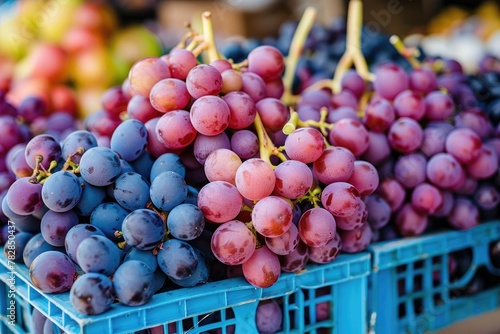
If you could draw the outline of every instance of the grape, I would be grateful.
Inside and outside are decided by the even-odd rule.
[[[269,249],[274,253],[278,255],[286,255],[292,253],[296,248],[300,240],[298,228],[295,224],[291,224],[289,228],[285,233],[280,236],[276,237],[266,237],[265,242]]]
[[[453,193],[450,191],[441,191],[442,199],[442,203],[440,207],[439,207],[433,215],[435,217],[448,217],[448,216],[453,208],[455,199]]]
[[[66,235],[71,228],[79,223],[78,217],[76,213],[71,210],[64,212],[58,212],[50,210],[45,213],[41,219],[41,234],[48,244],[58,247],[64,246],[65,239]]]
[[[187,186],[182,176],[173,171],[166,171],[161,173],[151,182],[150,192],[150,196],[153,203],[156,207],[164,211],[169,211],[184,201],[187,195]]]
[[[399,181],[395,179],[390,177],[386,177],[380,182],[379,187],[376,192],[379,195],[388,203],[391,208],[392,212],[396,211],[403,205],[406,196],[406,192],[404,188]]]
[[[457,128],[449,133],[446,138],[445,145],[446,151],[457,159],[460,163],[467,164],[478,158],[481,152],[482,142],[480,137],[475,132],[470,129],[466,128]]]
[[[355,229],[347,231],[339,230],[339,235],[341,239],[342,251],[349,253],[356,253],[362,251],[366,249],[370,243],[372,238],[372,232],[369,224],[366,223],[361,226]]]
[[[259,143],[258,138],[256,134],[249,130],[239,130],[234,132],[230,139],[230,144],[232,151],[236,153],[242,160],[248,159],[254,157],[259,151]]]
[[[230,114],[228,127],[235,130],[239,130],[244,129],[250,126],[253,122],[257,111],[254,100],[247,94],[243,92],[239,91],[235,91],[224,95],[222,99],[224,100],[229,108]]]
[[[337,258],[343,248],[343,244],[339,233],[337,233],[331,240],[324,245],[316,247],[310,247],[309,249],[308,256],[310,260],[315,263],[324,264],[329,263]]]
[[[395,224],[397,229],[401,235],[405,237],[421,235],[427,227],[428,223],[428,219],[425,213],[420,213],[416,211],[410,203],[405,203],[397,213],[395,219]]]
[[[58,212],[64,212],[73,209],[78,203],[81,197],[82,191],[82,186],[78,178],[74,173],[66,171],[58,171],[49,176],[45,181],[42,188],[42,196],[43,202],[50,210]]]
[[[468,174],[474,178],[482,180],[490,177],[494,175],[498,170],[499,164],[499,160],[495,150],[491,146],[487,145],[482,145],[480,153],[477,159],[469,163],[466,167]]]
[[[196,270],[199,262],[199,258],[193,247],[185,241],[174,239],[170,239],[164,242],[157,255],[158,264],[162,271],[164,271],[167,276],[180,280],[192,276]]]
[[[18,148],[12,154],[10,160],[7,160],[7,165],[10,170],[14,173],[17,178],[27,177],[33,175],[33,170],[27,163],[24,154],[25,148]],[[9,153],[13,151],[14,149],[9,150]],[[10,182],[9,185],[14,182]]]
[[[426,104],[424,100],[421,95],[410,90],[404,90],[395,97],[394,102],[394,108],[398,117],[408,117],[413,119],[419,121],[423,118],[426,112]]]
[[[454,110],[454,104],[452,98],[448,95],[440,91],[434,91],[426,95],[424,100],[426,107],[425,115],[427,119],[440,121],[448,119],[452,114]]]
[[[469,128],[476,132],[482,139],[486,139],[491,135],[493,131],[493,127],[486,114],[483,110],[476,108],[471,109],[462,111],[455,116],[455,126],[459,128],[463,128],[464,127]]]
[[[214,255],[218,260],[227,265],[236,265],[244,263],[251,257],[255,250],[256,246],[256,239],[254,235],[246,225],[240,221],[236,220],[231,220],[219,226],[212,235],[211,240],[211,249]]]
[[[377,132],[383,132],[389,129],[390,125],[394,122],[396,114],[393,105],[385,99],[381,99],[368,104],[364,112],[364,118],[363,120],[366,127],[371,130]]]
[[[341,81],[341,86],[342,90],[347,90],[351,92],[359,99],[365,91],[366,87],[366,84],[363,78],[353,69],[348,69],[343,75]]]
[[[144,208],[150,200],[150,186],[148,181],[143,177],[141,175],[134,172],[128,172],[120,175],[113,185],[113,196],[118,203],[127,210],[132,211],[138,209]]]
[[[366,129],[359,120],[347,119],[342,119],[337,122],[329,134],[329,141],[332,145],[336,146],[340,146],[349,149],[355,156],[359,156],[363,154],[368,148],[369,142],[369,138],[368,133]]]
[[[184,148],[191,144],[195,139],[197,133],[190,120],[189,112],[182,110],[174,110],[163,115],[158,121],[155,128],[158,141],[164,145],[169,149],[179,149]]]
[[[333,95],[331,99],[332,103],[331,103],[333,108],[348,107],[353,109],[356,110],[358,109],[358,100],[355,95],[348,90],[343,90],[338,93]]]
[[[238,155],[232,151],[228,149],[221,148],[216,150],[209,154],[205,161],[204,168],[205,173],[209,181],[225,181],[235,185],[235,178],[236,172],[242,162]]]
[[[439,189],[432,185],[428,183],[421,183],[415,187],[412,193],[411,198],[411,203],[413,207],[416,211],[421,212],[427,214],[432,214],[436,212],[441,206],[443,201],[442,195]]]
[[[280,255],[279,258],[281,266],[281,270],[285,272],[295,272],[299,271],[303,269],[307,263],[309,259],[309,247],[299,239],[298,245],[296,246],[295,250],[290,253],[286,255]]]
[[[195,270],[191,276],[182,279],[178,279],[171,277],[169,277],[171,281],[178,285],[182,287],[192,287],[201,284],[206,283],[209,278],[209,268],[206,260],[198,250],[194,249],[198,257],[198,263]],[[164,272],[160,270],[160,272]]]
[[[125,256],[123,260],[123,261],[136,260],[140,261],[146,264],[155,272],[158,266],[158,265],[156,257],[153,253],[152,251],[146,251],[142,250],[132,247]]]
[[[70,259],[77,263],[77,249],[81,241],[90,236],[95,235],[99,235],[104,236],[104,233],[100,229],[93,225],[87,224],[79,224],[70,228],[66,234],[65,241],[64,245],[66,252]]]
[[[107,276],[97,273],[87,273],[77,278],[70,290],[70,301],[73,307],[79,312],[86,315],[95,315],[103,313],[109,310],[115,299],[115,294],[112,281]]]
[[[42,196],[42,185],[38,183],[32,183],[30,177],[24,177],[16,180],[10,187],[5,198],[9,208],[17,215],[27,215],[32,213],[39,209],[43,205]]]
[[[101,230],[104,235],[113,241],[118,241],[119,238],[115,236],[115,232],[120,231],[122,226],[123,221],[130,212],[122,207],[118,203],[110,202],[100,204],[100,205],[95,208],[90,217],[90,224],[91,224]]]
[[[316,207],[305,211],[298,223],[298,230],[300,238],[305,244],[311,247],[318,247],[326,244],[335,237],[336,231],[336,221],[332,214],[325,209],[320,207]]]
[[[321,201],[325,209],[335,216],[340,217],[345,217],[353,215],[360,207],[359,194],[355,187],[348,183],[344,182],[334,182],[325,187],[321,195]]]
[[[149,209],[137,209],[128,214],[123,221],[122,228],[123,237],[127,244],[141,250],[150,250],[158,246],[163,240],[166,230],[165,224],[159,214]]]
[[[173,149],[168,149],[163,143],[159,141],[156,131],[156,126],[160,118],[161,117],[157,117],[151,119],[144,124],[148,132],[148,141],[146,149],[151,155],[157,158],[163,154],[170,152],[177,152]],[[177,151],[182,151],[182,148]]]
[[[391,155],[391,149],[387,137],[384,133],[380,133],[368,131],[369,140],[369,144],[367,149],[361,157],[362,159],[367,161],[374,165],[374,166],[378,166],[387,161]]]
[[[223,223],[232,220],[240,213],[243,203],[243,199],[238,190],[233,184],[223,181],[214,181],[203,186],[200,190],[198,196],[198,206],[203,213],[204,217],[212,222]]]
[[[376,168],[370,163],[366,161],[358,160],[354,162],[354,169],[353,173],[347,182],[353,185],[358,191],[361,197],[367,196],[373,193],[377,189],[379,182],[379,177]]]
[[[249,259],[242,264],[243,273],[246,280],[255,287],[264,288],[271,286],[279,279],[281,267],[278,256],[271,251],[265,244],[264,246],[257,248]]]
[[[131,119],[127,119],[116,128],[111,137],[110,148],[116,152],[121,158],[128,162],[135,160],[142,155],[146,148],[148,135],[148,132],[144,124],[137,120]]]
[[[75,154],[79,148],[83,148],[84,152],[93,147],[97,147],[98,146],[96,137],[90,132],[86,130],[79,130],[71,133],[64,139],[61,145],[62,154],[62,158],[66,159],[71,155],[71,161],[78,164],[80,160],[83,153],[79,153]]]
[[[175,172],[184,178],[186,173],[184,164],[178,155],[173,153],[164,153],[156,158],[151,169],[150,176],[150,180],[154,180],[160,173],[166,171],[170,171]]]
[[[171,77],[169,66],[162,59],[155,57],[146,57],[135,62],[130,69],[128,77],[130,86],[134,94],[139,94],[145,97],[148,97],[153,86],[159,81],[163,79]]]
[[[154,163],[155,159],[149,152],[146,151],[135,160],[129,163],[133,170],[135,172],[139,174],[143,177],[149,182],[150,175],[152,167]]]
[[[283,81],[281,77],[277,78],[277,79],[265,82],[266,88],[266,93],[267,97],[271,97],[279,99],[281,99],[283,95],[284,91],[284,85]]]
[[[98,136],[102,136],[111,137],[112,133],[116,128],[122,121],[121,119],[115,116],[109,116],[106,112],[101,110],[94,113],[88,116],[85,120],[86,129],[91,132],[97,135],[95,139],[99,139]]]
[[[77,273],[74,265],[70,258],[64,253],[57,251],[46,251],[36,257],[31,264],[29,272],[31,281],[38,289],[45,293],[56,293],[69,291],[73,283],[77,276]]]
[[[380,196],[376,194],[373,194],[366,197],[365,202],[366,209],[368,214],[367,221],[371,228],[375,230],[381,228],[385,226],[389,223],[391,216],[391,208],[387,202]]]
[[[115,86],[105,90],[102,96],[102,105],[105,111],[112,115],[116,115],[118,116],[124,111],[126,111],[128,102],[130,98],[122,89],[121,86]]]
[[[470,199],[459,197],[455,199],[453,207],[448,217],[448,221],[451,226],[457,229],[463,230],[473,228],[479,224],[479,210]]]
[[[262,236],[271,238],[281,236],[289,229],[292,222],[292,210],[290,204],[282,198],[275,196],[270,196],[260,199],[255,205],[252,212],[252,222],[254,227]]]
[[[104,187],[99,187],[92,185],[84,180],[81,176],[78,179],[80,184],[82,187],[82,191],[80,199],[76,205],[73,209],[79,215],[89,217],[94,210],[94,209],[104,201],[106,197],[106,192]]]
[[[222,81],[223,81],[222,87],[221,89],[221,93],[225,94],[236,91],[240,91],[242,89],[243,83],[240,72],[231,68],[221,72]]]
[[[433,91],[437,88],[437,76],[435,72],[429,69],[421,67],[422,68],[416,68],[412,70],[409,74],[409,85],[412,90],[419,93],[427,94]]]
[[[190,96],[187,90],[185,82],[181,80],[173,78],[168,78],[159,81],[153,86],[150,92],[149,99],[152,107],[155,109],[164,113],[174,110],[184,109],[190,101]]]
[[[208,64],[214,67],[222,74],[224,71],[232,69],[232,65],[231,64],[228,60],[224,59],[216,59],[212,61]]]
[[[320,182],[327,184],[335,182],[346,181],[351,177],[354,171],[354,164],[355,158],[353,153],[349,150],[345,148],[332,146],[325,149],[322,154],[313,164],[313,172]]]
[[[4,134],[0,140],[0,147],[2,147],[6,150],[10,149],[21,141],[20,138],[21,135],[19,126],[14,117],[9,115],[0,115],[0,133]]]
[[[294,160],[288,160],[278,165],[275,169],[276,182],[274,190],[277,194],[286,198],[293,199],[299,198],[305,195],[312,186],[313,182],[313,175],[311,170],[305,163]]]
[[[243,162],[236,172],[235,180],[237,189],[243,197],[252,200],[259,200],[270,195],[274,190],[276,179],[274,172],[270,164],[264,160],[259,158],[252,158]]]
[[[285,145],[285,150],[290,159],[297,160],[307,164],[318,160],[323,153],[325,146],[324,139],[320,131],[314,128],[300,128],[295,130],[286,138]]]
[[[358,121],[360,120],[354,108],[353,108],[349,106],[342,106],[335,109],[330,109],[327,116],[327,119],[326,119],[328,123],[335,123],[343,119],[349,119],[353,120]],[[316,112],[316,116],[315,114],[314,119],[319,121],[321,116],[318,112],[317,110]],[[308,119],[307,117],[306,120]]]
[[[241,91],[247,94],[256,102],[257,102],[268,96],[267,95],[266,84],[262,78],[258,75],[252,72],[243,72],[242,77],[243,85]]]
[[[427,160],[422,154],[418,153],[411,153],[413,154],[401,155],[396,161],[394,167],[394,171],[395,177],[404,187],[408,189],[412,189],[426,180],[426,168]]]
[[[200,236],[203,231],[205,224],[204,216],[200,209],[196,205],[183,203],[175,207],[170,211],[166,221],[169,232],[175,238],[182,240],[191,240]]]
[[[208,95],[209,96],[202,96],[195,101],[191,107],[189,115],[191,123],[196,130],[203,135],[212,136],[222,133],[229,125],[230,114],[230,110],[226,102],[221,97]]]
[[[432,126],[430,122],[423,132],[423,140],[421,148],[421,152],[427,157],[429,158],[439,153],[443,153],[445,150],[445,144],[447,135],[451,131],[452,127],[449,123],[442,123],[438,125]],[[447,125],[440,125],[445,124]]]
[[[484,183],[480,185],[474,192],[474,198],[475,202],[479,207],[480,209],[485,210],[490,210],[496,208],[500,201],[500,195],[497,189],[493,185]]]
[[[223,132],[217,135],[209,136],[199,134],[194,142],[193,148],[193,152],[196,159],[201,165],[205,164],[207,158],[210,154],[216,150],[221,149],[230,149],[230,141],[226,133]]]
[[[259,100],[255,105],[255,106],[261,119],[263,126],[271,132],[280,131],[289,119],[289,113],[285,104],[278,99],[269,97]]]
[[[95,186],[105,186],[113,183],[121,173],[120,159],[116,153],[109,148],[103,147],[93,147],[86,151],[82,156],[80,162],[80,171],[82,179]]]
[[[151,299],[154,293],[154,287],[152,283],[154,276],[153,270],[143,262],[135,260],[130,260],[122,263],[116,270],[113,276],[113,286],[120,303],[130,306],[139,306],[148,303]]]
[[[37,156],[40,156],[42,160],[40,166],[46,169],[48,169],[52,161],[58,161],[61,157],[61,147],[59,143],[56,138],[51,135],[47,134],[42,134],[34,137],[27,143],[25,151],[25,155],[26,161],[31,168],[35,169],[36,166]]]
[[[43,115],[48,110],[47,105],[44,100],[39,97],[35,96],[30,96],[23,99],[17,108],[17,112],[20,117],[22,117],[23,121],[27,123],[31,123],[37,118]]]
[[[443,189],[448,189],[452,187],[457,184],[460,180],[462,176],[463,170],[461,166],[457,160],[451,155],[447,153],[439,153],[430,158],[427,164],[426,171],[427,178],[431,181],[431,183]]]
[[[336,217],[336,223],[338,228],[342,230],[353,230],[360,227],[367,222],[368,214],[365,203],[359,198],[359,208],[355,212],[355,213],[349,216],[343,217]]]
[[[211,95],[216,96],[221,92],[222,86],[222,77],[218,70],[214,67],[206,64],[197,65],[190,70],[186,78],[186,86],[187,90],[191,96],[195,99],[197,99],[203,96]]]
[[[190,185],[187,186],[188,189],[186,198],[183,203],[197,205],[198,200],[197,200],[199,192],[197,189]]]
[[[472,195],[477,187],[478,183],[479,182],[475,179],[471,177],[466,175],[465,171],[462,171],[462,176],[459,182],[455,186],[450,189],[456,192],[455,193],[463,195]]]
[[[94,235],[88,237],[81,241],[77,248],[76,254],[78,263],[82,270],[87,273],[99,273],[108,276],[112,275],[120,264],[120,249],[110,240],[107,237],[99,235]]]
[[[10,260],[19,263],[23,263],[23,256],[24,250],[29,242],[34,236],[32,233],[26,232],[18,232],[16,231],[13,235],[11,230],[7,228],[7,235],[4,249],[3,250],[5,257]],[[14,237],[8,237],[12,235]],[[12,256],[14,257],[12,260]]]
[[[174,49],[169,53],[168,58],[168,65],[171,73],[171,77],[179,79],[184,80],[186,79],[189,72],[192,68],[196,66],[197,62],[196,58],[192,52],[188,50],[184,49]]]
[[[256,311],[255,319],[257,330],[261,333],[274,333],[280,330],[283,317],[283,312],[277,302],[273,299],[267,299],[259,302]]]
[[[251,51],[248,55],[248,67],[249,71],[257,74],[262,77],[263,80],[267,81],[276,79],[280,77],[284,69],[284,59],[282,53],[276,48],[272,46],[267,45],[263,45],[256,48]]]
[[[149,98],[145,97],[141,95],[134,95],[129,101],[127,107],[127,114],[131,119],[135,119],[143,123],[147,126],[148,121],[154,118],[161,117],[163,114],[152,106],[150,102]],[[148,130],[148,145],[151,138],[151,134]]]
[[[376,79],[373,83],[373,87],[376,93],[380,95],[383,99],[392,100],[401,92],[405,90],[409,87],[409,76],[402,68],[397,65],[393,63],[387,63],[377,67],[375,70],[375,75]]]
[[[389,130],[388,135],[388,141],[391,147],[398,152],[403,153],[410,153],[420,148],[422,144],[423,140],[423,131],[419,123],[411,118],[405,117],[400,117],[392,124]]]
[[[46,320],[47,320],[46,316],[41,313],[37,308],[33,308],[33,310],[31,314],[31,327],[33,332],[38,334],[42,334],[43,332],[43,328]]]

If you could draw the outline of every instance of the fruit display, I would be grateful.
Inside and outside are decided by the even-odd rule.
[[[422,50],[405,45],[397,36],[378,35],[369,42],[362,36],[362,1],[350,0],[348,20],[326,28],[314,24],[316,11],[309,7],[298,24],[285,23],[278,38],[217,47],[210,12],[202,13],[202,32],[187,25],[186,34],[168,53],[156,54],[156,50],[126,66],[126,77],[101,78],[93,59],[67,59],[67,44],[51,70],[41,77],[60,88],[69,77],[79,87],[102,88],[98,107],[78,121],[76,110],[56,111],[54,100],[35,91],[15,90],[18,80],[38,80],[33,51],[18,66],[11,85],[0,97],[3,136],[0,140],[2,221],[1,235],[7,259],[28,266],[31,283],[45,294],[68,293],[72,308],[85,315],[105,314],[115,302],[128,306],[146,306],[156,293],[242,276],[254,288],[272,287],[283,274],[305,271],[307,264],[328,264],[342,253],[360,253],[374,242],[418,236],[430,231],[446,229],[465,230],[498,218],[500,158],[498,72],[487,66],[479,73],[468,73],[457,60],[425,56]],[[260,304],[256,314],[257,327],[264,332],[278,331],[283,317],[279,302],[269,299]],[[100,21],[99,31],[112,31],[112,19]],[[91,5],[74,6],[89,15],[95,14]],[[82,61],[67,73],[62,65]],[[44,47],[41,52],[56,52],[59,46]],[[81,58],[87,53],[74,45],[76,54]],[[316,310],[320,319],[328,311]],[[15,244],[8,241],[15,232]],[[48,93],[57,88],[47,86]]]

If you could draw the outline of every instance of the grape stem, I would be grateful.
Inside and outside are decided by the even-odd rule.
[[[206,50],[208,54],[209,62],[212,62],[216,60],[221,58],[219,53],[216,48],[215,43],[212,15],[210,11],[206,11],[202,13],[202,26],[203,30],[204,42],[207,43]]]
[[[292,85],[298,62],[303,52],[304,46],[308,35],[313,26],[314,23],[317,16],[317,10],[313,7],[307,7],[302,16],[292,39],[288,55],[285,60],[285,72],[283,77],[284,91],[281,99],[286,105],[290,105],[293,99],[292,92]]]
[[[407,59],[407,60],[413,68],[420,68],[421,64],[420,63],[417,59],[416,56],[420,55],[418,49],[414,48],[407,48],[404,44],[402,40],[396,35],[392,35],[389,40],[390,42],[394,47],[403,57]]]
[[[296,128],[301,127],[315,127],[319,129],[324,137],[328,136],[328,131],[334,128],[334,124],[326,123],[326,118],[328,114],[328,110],[325,106],[320,109],[320,121],[309,120],[305,121],[300,120],[297,112],[290,108],[290,118],[283,128],[283,133],[287,135],[291,134]]]
[[[245,223],[246,226],[251,232],[255,237],[256,243],[256,249],[262,247],[262,245],[259,240],[258,235],[258,233],[254,226],[252,221]]]
[[[273,168],[277,168],[271,163],[270,159],[271,155],[277,156],[280,160],[285,161],[288,159],[285,156],[273,143],[271,139],[267,133],[264,127],[261,119],[259,114],[257,113],[254,120],[254,126],[255,126],[259,141],[259,148],[260,158],[268,162]]]
[[[353,65],[354,65],[359,75],[367,81],[374,81],[374,74],[370,73],[365,58],[361,51],[361,39],[363,15],[363,5],[361,0],[350,0],[348,8],[347,28],[346,45],[346,49],[339,61],[337,65],[332,83],[332,91],[337,94],[341,89],[341,80],[345,72]]]
[[[298,199],[297,198],[297,203],[300,203],[304,201],[308,201],[310,203],[315,207],[319,207],[319,203],[321,203],[321,199],[320,198],[322,191],[323,190],[319,187],[321,186],[317,186],[313,189],[310,189],[305,195]]]

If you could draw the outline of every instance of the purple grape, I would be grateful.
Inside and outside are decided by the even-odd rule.
[[[29,270],[31,282],[44,293],[53,293],[66,292],[70,290],[73,283],[77,276],[77,272],[73,263],[67,255],[61,252],[55,251],[46,251],[37,256],[32,262]]]
[[[98,273],[86,273],[75,280],[70,290],[70,301],[73,307],[79,312],[86,315],[95,315],[103,313],[109,310],[115,299],[115,295],[113,283],[109,277]]]

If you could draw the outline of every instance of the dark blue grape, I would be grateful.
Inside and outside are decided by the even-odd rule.
[[[46,241],[40,232],[29,239],[23,250],[22,255],[23,261],[26,266],[29,267],[34,259],[40,254],[46,251],[57,251],[64,252],[64,247],[57,247],[53,246],[46,242]]]
[[[180,280],[185,279],[193,275],[197,268],[199,260],[197,254],[192,246],[185,241],[174,239],[170,239],[164,242],[157,255],[158,264],[161,269],[171,278]]]
[[[166,230],[165,224],[159,214],[149,209],[139,209],[130,213],[123,221],[122,228],[123,237],[126,243],[141,250],[151,250],[160,244],[163,240]]]
[[[121,231],[123,221],[130,212],[118,204],[113,202],[107,202],[99,205],[92,213],[90,217],[90,224],[91,224],[99,228],[109,239],[113,241],[118,241],[123,239],[115,235],[116,232]]]
[[[116,245],[110,240],[104,236],[97,235],[93,235],[82,240],[77,248],[76,257],[77,255],[77,262],[83,271],[87,273],[91,272],[103,274],[107,276],[112,275],[120,263],[120,251],[117,245]]]
[[[87,182],[80,176],[79,181],[82,186],[82,193],[80,199],[74,209],[77,214],[83,216],[90,216],[97,206],[101,204],[105,200],[106,196],[106,191],[104,187],[98,187],[91,184]]]
[[[61,147],[59,143],[56,138],[48,134],[41,134],[32,138],[27,144],[25,150],[25,156],[27,164],[33,169],[36,167],[37,156],[41,156],[42,160],[40,164],[43,168],[48,169],[52,161],[58,161],[61,157]]]
[[[138,173],[143,176],[143,177],[149,181],[150,177],[151,169],[154,163],[155,159],[155,158],[152,154],[147,151],[144,152],[144,153],[135,160],[129,163],[134,169],[134,171]]]
[[[136,260],[143,262],[149,266],[150,266],[153,271],[155,271],[156,270],[158,266],[156,256],[150,251],[141,250],[133,247],[132,248],[125,256],[123,260],[123,261]]]
[[[173,153],[165,153],[157,158],[153,165],[151,169],[150,180],[154,180],[156,176],[158,176],[161,172],[168,171],[176,172],[178,174],[183,178],[185,178],[185,174],[186,172],[185,167],[180,157]]]
[[[167,226],[173,237],[183,240],[191,240],[197,238],[203,231],[205,224],[204,216],[198,206],[191,204],[180,204],[171,210],[167,218]]]
[[[88,150],[82,155],[79,166],[81,175],[86,181],[95,186],[105,186],[113,183],[121,173],[121,166],[119,156],[112,150],[105,147],[93,147]]]
[[[119,154],[121,158],[129,162],[135,160],[142,155],[146,148],[148,135],[148,131],[143,123],[134,119],[128,119],[123,122],[116,128],[111,137],[110,144],[110,148]]]
[[[155,206],[163,211],[169,211],[184,201],[187,195],[187,186],[181,175],[171,171],[167,171],[159,174],[152,182],[150,192],[151,200]]]
[[[84,152],[93,147],[97,147],[98,145],[96,137],[90,132],[86,130],[79,130],[71,133],[63,140],[61,144],[62,154],[63,159],[67,159],[71,155],[71,160],[75,163],[79,164],[83,152]],[[82,153],[77,153],[80,149],[84,149]]]
[[[89,224],[79,224],[74,226],[67,232],[65,240],[65,249],[67,254],[71,260],[78,264],[77,259],[77,249],[80,243],[85,239],[93,235],[99,235],[104,236],[104,233],[100,229],[93,225]]]
[[[56,293],[69,291],[77,275],[77,273],[74,265],[70,258],[64,253],[56,251],[46,251],[36,257],[31,264],[29,272],[32,283],[43,292],[48,293]]]
[[[195,270],[191,276],[182,279],[178,279],[171,277],[169,277],[174,283],[182,287],[192,287],[197,285],[202,284],[207,282],[209,278],[209,269],[208,264],[206,260],[203,256],[198,250],[194,249],[196,254],[198,255],[198,263]]]
[[[115,294],[113,284],[110,278],[104,275],[97,273],[86,273],[78,278],[73,284],[70,291],[70,301],[73,307],[79,312],[86,315],[95,315],[103,313],[109,310],[115,299]]]
[[[64,247],[65,238],[67,233],[71,228],[79,223],[78,217],[76,213],[72,210],[65,212],[57,212],[49,210],[41,219],[41,233],[46,242],[54,246],[59,247]]]
[[[82,186],[77,176],[73,173],[66,171],[59,171],[49,176],[45,181],[42,188],[42,196],[43,202],[50,210],[58,212],[65,212],[74,208],[78,203],[82,194]]]
[[[187,195],[183,203],[194,204],[192,205],[197,205],[197,201],[199,190],[194,187],[190,185],[188,185],[187,188]]]
[[[155,291],[154,292],[155,287],[153,282],[154,278],[154,273],[148,265],[140,261],[135,260],[131,260],[122,263],[115,272],[113,278],[113,285],[117,296],[120,302],[126,305],[133,306],[137,306],[145,304],[150,301]]]
[[[133,172],[128,172],[120,175],[113,185],[113,196],[120,205],[126,209],[132,211],[138,209],[145,208],[147,203],[150,201],[150,186],[148,181],[140,174]]]

